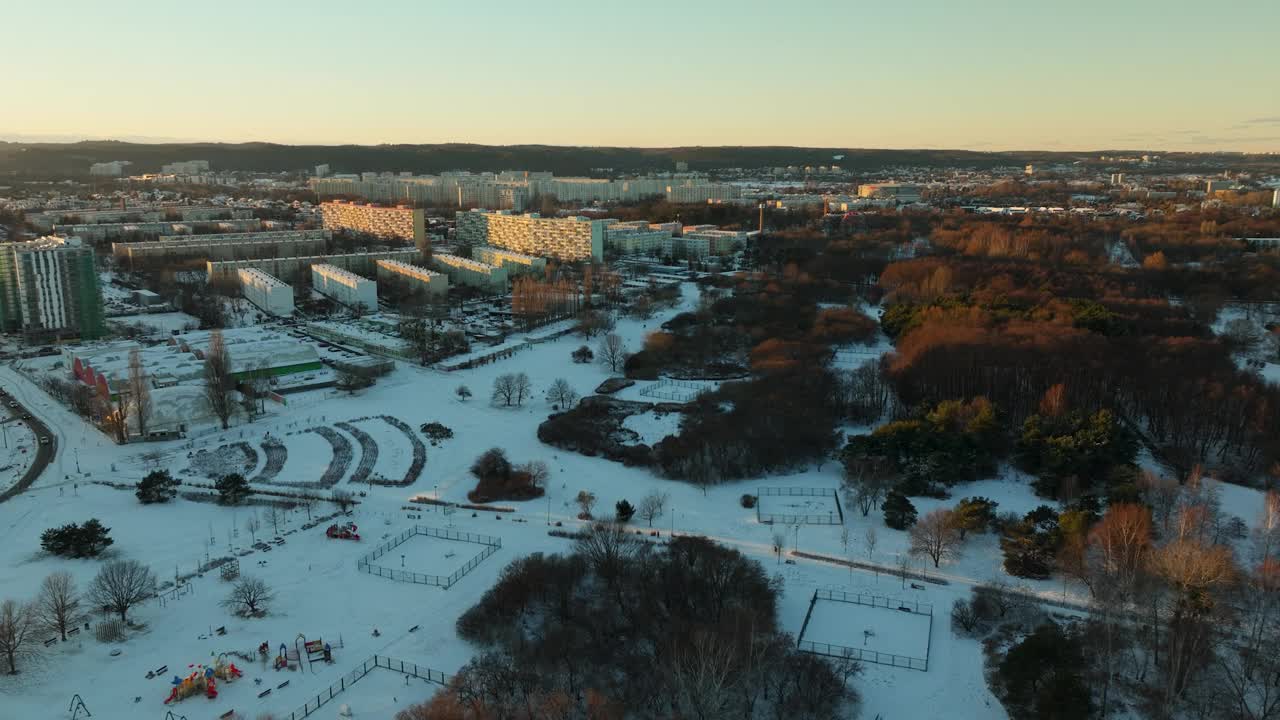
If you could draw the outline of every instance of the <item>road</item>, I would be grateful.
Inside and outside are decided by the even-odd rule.
[[[20,398],[14,395],[11,384],[7,384],[3,389],[11,394],[4,400],[6,407],[10,401],[17,402],[19,406],[9,409],[14,416],[30,415],[30,419],[21,421],[29,426],[37,438],[50,438],[50,444],[38,444],[34,460],[22,478],[7,490],[0,494],[0,503],[10,500],[28,489],[55,458],[58,445],[57,437],[23,402]]]

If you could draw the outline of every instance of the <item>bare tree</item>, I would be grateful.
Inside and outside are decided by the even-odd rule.
[[[784,531],[780,529],[776,529],[772,535],[772,547],[779,565],[781,562],[781,552],[785,549],[786,541],[786,535]]]
[[[127,622],[127,612],[132,608],[154,594],[156,582],[150,568],[134,560],[117,560],[104,565],[90,585],[88,595],[94,605],[118,614],[121,622]]]
[[[232,374],[232,361],[220,330],[215,329],[211,331],[204,364],[205,396],[211,411],[219,418],[223,430],[229,428],[229,420],[235,408],[234,396],[235,390],[235,380]]]
[[[730,716],[739,678],[736,652],[731,642],[717,637],[708,632],[700,632],[689,642],[677,643],[683,647],[673,654],[670,670],[671,683],[673,691],[673,704],[682,718],[718,718]]]
[[[36,601],[36,608],[41,625],[46,628],[59,634],[61,640],[65,641],[69,630],[78,625],[82,615],[80,598],[77,592],[74,580],[70,573],[60,571],[47,576],[42,583],[40,593]]]
[[[258,512],[252,512],[246,520],[245,525],[246,530],[251,534],[251,540],[256,543],[256,534],[261,528],[261,521],[257,513]]]
[[[583,519],[588,519],[592,516],[591,512],[597,501],[596,495],[590,491],[582,490],[576,496],[575,501],[580,507]]]
[[[896,481],[887,458],[883,457],[854,458],[845,464],[844,485],[846,501],[856,506],[864,517],[879,506]]]
[[[567,409],[571,408],[580,395],[573,389],[565,379],[561,378],[555,380],[548,389],[547,394],[548,401],[560,408]]]
[[[513,381],[513,397],[517,406],[522,405],[522,403],[532,395],[532,385],[530,379],[526,373],[522,372],[515,375]]]
[[[637,510],[637,515],[641,518],[647,521],[649,527],[653,527],[653,522],[664,514],[669,498],[667,493],[654,491],[649,493],[640,500]]]
[[[612,372],[617,372],[625,362],[628,356],[624,339],[615,333],[610,333],[602,338],[597,347],[597,353],[602,363],[608,366]]]
[[[138,427],[139,434],[145,437],[147,433],[147,427],[152,413],[151,390],[151,382],[142,364],[139,350],[134,348],[129,355],[127,395],[122,403],[130,406]],[[122,417],[121,426],[127,437],[127,429]]]
[[[544,487],[550,476],[550,472],[549,467],[545,461],[539,460],[535,460],[516,466],[517,472],[522,472],[528,474],[531,484],[535,487]]]
[[[258,617],[266,613],[268,606],[275,598],[275,594],[262,579],[246,576],[237,581],[228,595],[220,604],[238,615],[245,616]]]
[[[34,633],[37,628],[37,613],[31,604],[23,603],[7,598],[0,605],[0,653],[7,661],[9,674],[17,674],[18,660],[23,660],[34,655],[39,651]]]
[[[873,567],[873,571],[878,581],[878,570],[875,565],[873,558],[878,541],[878,536],[874,525],[869,525],[864,534],[864,545],[867,551],[868,561]]]
[[[949,559],[958,555],[959,535],[953,520],[953,511],[945,509],[937,509],[928,513],[909,529],[910,549],[910,555],[930,557],[936,569],[943,559]]]
[[[496,403],[501,401],[504,406],[510,406],[514,404],[516,393],[516,375],[508,373],[499,376],[495,378],[492,391],[492,401]]]
[[[269,505],[266,510],[267,518],[272,527],[273,532],[278,536],[280,531],[280,525],[284,519],[284,514],[282,510],[274,505]]]

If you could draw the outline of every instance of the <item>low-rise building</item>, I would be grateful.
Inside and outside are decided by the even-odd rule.
[[[244,297],[265,313],[283,318],[292,315],[294,310],[294,292],[291,286],[260,270],[249,268],[241,268],[237,272]]]
[[[500,266],[485,263],[451,254],[438,252],[432,254],[432,263],[439,270],[448,275],[452,284],[476,287],[489,292],[501,293],[506,291],[508,278],[506,269]]]
[[[319,263],[311,266],[312,285],[315,290],[339,303],[354,308],[372,311],[377,309],[377,289],[376,282],[339,267],[325,263]]]
[[[545,258],[516,252],[502,248],[487,246],[475,246],[471,250],[472,259],[491,265],[501,266],[507,271],[508,277],[524,274],[531,274],[541,275],[545,272],[546,262]]]
[[[376,265],[377,281],[384,286],[393,285],[410,292],[420,292],[430,295],[440,297],[447,295],[449,284],[448,275],[422,267],[394,260],[377,260]]]

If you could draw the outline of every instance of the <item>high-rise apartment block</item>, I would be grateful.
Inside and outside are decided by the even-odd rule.
[[[548,257],[570,262],[603,260],[604,254],[605,222],[601,220],[593,220],[585,217],[543,218],[538,213],[517,215],[507,211],[495,212],[477,210],[456,213],[456,238],[461,244],[473,246],[489,245],[529,255]]]
[[[260,270],[249,268],[238,269],[238,276],[244,297],[261,310],[273,316],[291,316],[294,310],[294,292],[291,286]]]
[[[418,266],[394,260],[379,260],[376,264],[378,282],[384,285],[395,285],[411,292],[423,292],[429,295],[442,297],[447,294],[449,283],[447,275]]]
[[[101,293],[93,249],[77,239],[47,236],[31,241],[0,244],[0,331],[21,332],[31,341],[43,341],[73,337],[96,339],[105,333]]]
[[[311,266],[313,288],[318,292],[344,305],[371,311],[377,309],[377,291],[375,282],[333,265],[322,263]]]
[[[210,169],[209,161],[205,160],[191,160],[166,164],[161,167],[160,173],[167,175],[197,175],[203,173],[207,173]]]
[[[322,202],[320,207],[324,228],[331,230],[347,230],[370,234],[386,239],[393,239],[411,242],[420,247],[426,244],[425,215],[423,210],[403,206],[387,207],[369,204],[359,204],[342,201]]]
[[[506,291],[508,278],[506,268],[450,254],[437,252],[432,254],[432,261],[436,268],[447,275],[452,284],[476,287],[490,292],[501,293]]]

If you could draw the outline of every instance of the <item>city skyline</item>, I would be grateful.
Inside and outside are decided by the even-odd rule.
[[[322,0],[303,13],[290,8],[235,0],[212,7],[179,7],[141,0],[107,6],[76,0],[56,7],[27,2],[9,12],[16,26],[42,30],[16,34],[13,58],[36,58],[8,74],[19,102],[0,119],[0,139],[40,143],[105,138],[140,141],[277,142],[291,144],[476,144],[650,147],[709,145],[1002,150],[1127,149],[1266,152],[1280,150],[1280,102],[1271,83],[1275,62],[1269,36],[1280,21],[1280,6],[1261,0],[1241,0],[1228,13],[1188,1],[1107,3],[1091,0],[1048,9],[995,0],[960,9],[938,0],[921,0],[906,7],[821,1],[791,13],[764,2],[708,0],[693,6],[664,0],[626,8],[569,0],[550,8],[498,1],[482,8],[392,2],[373,16],[352,5]]]

